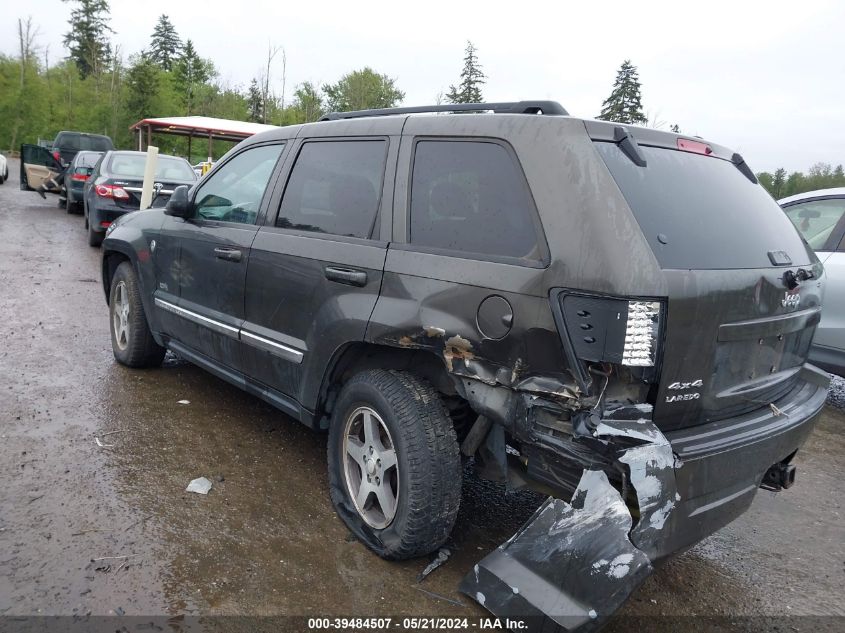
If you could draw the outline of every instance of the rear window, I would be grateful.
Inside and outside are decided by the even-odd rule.
[[[596,146],[635,216],[661,267],[667,269],[704,269],[767,268],[772,266],[768,251],[785,251],[796,266],[810,263],[807,249],[792,224],[776,203],[762,187],[751,182],[729,161],[687,152],[643,146],[639,147],[647,160],[647,167],[637,167],[615,143],[597,142]]]
[[[417,143],[414,157],[411,189],[410,242],[415,245],[474,256],[540,261],[541,257],[532,202],[524,176],[514,158],[503,145],[494,142],[455,140],[424,140]]]
[[[146,160],[146,155],[122,154],[116,154],[112,157],[107,171],[113,176],[136,179],[143,179]],[[173,157],[158,156],[155,178],[162,180],[196,180],[196,175],[192,168],[185,160]]]
[[[81,153],[77,155],[75,162],[77,170],[82,169],[83,171],[89,167],[94,167],[102,155],[101,153]]]
[[[104,152],[113,148],[113,144],[109,138],[101,136],[95,136],[79,134],[64,134],[57,137],[54,146],[62,150],[83,151],[97,151]]]

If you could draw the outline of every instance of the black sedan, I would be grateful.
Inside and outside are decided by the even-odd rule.
[[[117,217],[140,208],[143,179],[147,156],[146,152],[130,151],[108,151],[92,171],[84,190],[84,212],[89,246],[100,246],[107,228]],[[191,165],[183,158],[159,154],[154,181],[152,207],[164,207],[175,187],[182,185],[192,186],[198,179]]]
[[[103,152],[95,151],[79,151],[73,159],[69,167],[65,172],[63,187],[67,213],[82,213],[84,186]]]

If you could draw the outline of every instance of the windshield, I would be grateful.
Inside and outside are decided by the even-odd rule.
[[[108,171],[112,176],[135,179],[143,179],[147,154],[115,154],[111,159]],[[196,180],[196,174],[188,163],[180,158],[158,155],[155,178],[161,180],[180,180],[191,181]]]
[[[705,269],[768,268],[772,266],[768,253],[772,251],[786,251],[795,266],[811,264],[811,255],[795,229],[777,204],[761,186],[750,181],[730,161],[688,152],[644,146],[639,146],[647,162],[647,167],[639,167],[613,142],[596,142],[597,147],[638,222],[661,267],[667,269]]]

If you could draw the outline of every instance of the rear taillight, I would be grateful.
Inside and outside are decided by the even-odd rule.
[[[73,174],[70,178],[74,181],[83,181],[81,182],[87,181],[89,175],[85,174]]]
[[[122,200],[129,200],[129,195],[122,187],[111,185],[96,185],[95,190],[96,194],[101,197]]]
[[[621,364],[632,367],[651,367],[655,365],[661,313],[661,303],[654,301],[629,301],[622,360]]]
[[[100,221],[100,226],[104,228],[107,228],[113,223],[109,221],[102,221],[101,223]]]
[[[53,156],[57,162],[62,163],[61,156],[59,151],[54,151],[53,154]]]
[[[620,364],[629,367],[653,367],[658,364],[661,326],[664,315],[664,305],[660,300],[638,299],[627,299],[571,294],[564,291],[558,297],[563,328],[574,355],[579,361]]]

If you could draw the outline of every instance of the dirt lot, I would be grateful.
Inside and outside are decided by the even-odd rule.
[[[0,188],[0,368],[4,379],[0,395],[0,616],[105,614],[148,615],[485,615],[482,609],[455,590],[461,578],[477,560],[514,532],[540,501],[535,495],[500,496],[497,488],[466,476],[461,510],[452,545],[456,554],[420,586],[414,580],[428,561],[383,562],[350,537],[330,505],[325,470],[325,440],[266,405],[194,367],[169,356],[162,370],[130,371],[113,361],[100,276],[99,251],[86,245],[82,219],[17,187],[18,162],[10,161],[11,180]],[[845,529],[841,484],[845,469],[845,413],[830,405],[799,459],[796,487],[778,494],[760,491],[751,511],[730,526],[659,569],[621,610],[623,616],[611,625],[612,630],[678,630],[677,616],[727,616],[728,628],[756,621],[742,616],[845,615]],[[184,492],[189,480],[207,476],[215,483],[208,497]],[[782,628],[808,630],[804,620],[793,619]],[[685,618],[683,628],[701,628],[701,619]],[[101,438],[107,447],[97,446],[94,435],[116,431]],[[835,630],[845,619],[823,621]]]

